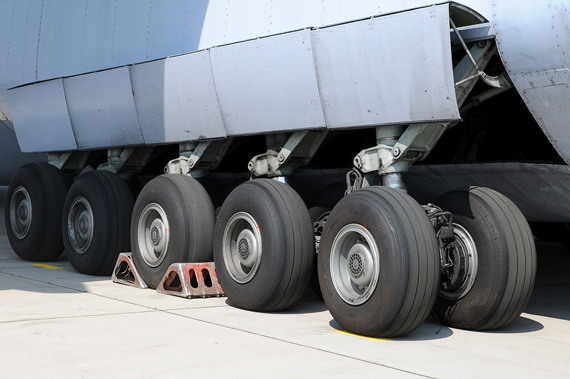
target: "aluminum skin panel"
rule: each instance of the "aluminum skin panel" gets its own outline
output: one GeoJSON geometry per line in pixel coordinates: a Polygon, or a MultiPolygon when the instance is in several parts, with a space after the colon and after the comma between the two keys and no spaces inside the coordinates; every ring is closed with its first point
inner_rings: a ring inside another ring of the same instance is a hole
{"type": "Polygon", "coordinates": [[[127,67],[73,77],[64,79],[64,86],[71,122],[79,149],[90,149],[137,145],[143,145],[144,141],[137,116],[130,82],[129,71],[127,67]]]}
{"type": "Polygon", "coordinates": [[[71,1],[51,0],[42,7],[41,27],[40,38],[35,34],[34,54],[37,52],[37,80],[49,79],[54,77],[67,76],[141,62],[197,50],[206,11],[209,0],[120,0],[75,0],[71,1]]]}
{"type": "Polygon", "coordinates": [[[229,45],[211,49],[211,57],[218,98],[228,136],[309,129],[326,127],[317,84],[309,29],[291,33],[229,45]]]}
{"type": "Polygon", "coordinates": [[[545,71],[538,74],[528,74],[523,78],[517,78],[524,101],[529,104],[529,108],[535,119],[538,123],[561,157],[565,160],[566,163],[570,163],[570,135],[569,131],[570,123],[570,69],[564,69],[562,70],[545,71]],[[523,84],[529,88],[524,89],[523,84]]]}
{"type": "Polygon", "coordinates": [[[131,67],[131,78],[135,101],[142,131],[146,144],[158,144],[203,139],[221,138],[226,136],[221,113],[218,104],[208,50],[200,52],[178,56],[131,67]]]}
{"type": "Polygon", "coordinates": [[[539,1],[527,0],[516,2],[494,0],[493,5],[497,44],[501,58],[510,77],[535,119],[558,153],[566,163],[570,165],[570,134],[568,130],[570,95],[569,85],[570,49],[570,15],[567,2],[559,0],[551,1],[539,1]]]}
{"type": "Polygon", "coordinates": [[[63,85],[63,79],[49,81],[40,83],[35,85],[16,88],[8,91],[8,99],[13,105],[11,109],[13,120],[18,126],[16,132],[22,152],[45,152],[47,146],[52,151],[76,150],[77,146],[69,117],[63,85]],[[46,136],[49,136],[50,142],[46,145],[46,136]]]}
{"type": "Polygon", "coordinates": [[[455,97],[452,66],[449,25],[448,4],[316,30],[312,33],[319,83],[327,124],[330,129],[423,122],[450,121],[460,119],[455,97]]]}

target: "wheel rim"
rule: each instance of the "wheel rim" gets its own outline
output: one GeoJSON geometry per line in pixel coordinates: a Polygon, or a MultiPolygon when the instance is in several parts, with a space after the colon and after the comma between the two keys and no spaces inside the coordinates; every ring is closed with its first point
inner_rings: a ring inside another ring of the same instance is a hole
{"type": "Polygon", "coordinates": [[[364,226],[357,224],[350,224],[342,228],[336,236],[332,244],[330,258],[331,278],[336,291],[343,301],[351,305],[360,305],[367,301],[375,291],[379,276],[380,269],[378,248],[371,233],[364,226]]]}
{"type": "Polygon", "coordinates": [[[223,248],[223,258],[228,272],[234,281],[242,284],[251,281],[254,277],[260,265],[262,257],[262,242],[259,227],[257,221],[249,214],[245,212],[238,212],[232,216],[228,222],[224,231],[222,244],[223,248]]]}
{"type": "Polygon", "coordinates": [[[146,264],[152,267],[157,267],[163,262],[167,254],[169,242],[170,230],[168,219],[164,210],[158,203],[151,203],[145,207],[140,217],[137,229],[138,243],[142,257],[146,264]]]}
{"type": "Polygon", "coordinates": [[[79,254],[85,254],[90,247],[93,237],[93,232],[94,228],[93,221],[93,213],[89,201],[85,198],[79,195],[72,203],[68,215],[68,232],[71,245],[75,252],[79,254]]]}
{"type": "Polygon", "coordinates": [[[32,203],[28,192],[24,187],[20,186],[12,193],[10,204],[10,221],[13,234],[19,239],[24,239],[28,234],[31,226],[33,213],[32,212],[32,203]]]}
{"type": "Polygon", "coordinates": [[[442,285],[440,286],[439,295],[447,299],[454,300],[458,300],[467,295],[473,286],[477,275],[478,257],[476,246],[474,240],[467,230],[460,225],[454,223],[454,234],[456,238],[456,247],[453,259],[453,265],[446,278],[442,281],[442,285]]]}

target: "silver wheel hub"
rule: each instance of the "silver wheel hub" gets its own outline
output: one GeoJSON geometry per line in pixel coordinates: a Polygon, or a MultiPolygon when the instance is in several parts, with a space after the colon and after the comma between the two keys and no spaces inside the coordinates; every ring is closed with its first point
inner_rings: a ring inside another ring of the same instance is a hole
{"type": "Polygon", "coordinates": [[[74,251],[78,254],[85,254],[92,243],[94,230],[92,209],[88,200],[82,196],[78,196],[71,204],[68,214],[68,230],[69,240],[74,251]]]}
{"type": "Polygon", "coordinates": [[[137,231],[138,245],[144,262],[151,267],[156,267],[162,263],[168,251],[168,246],[170,234],[170,229],[167,216],[163,208],[158,203],[151,203],[146,206],[141,214],[137,227],[137,231]]]}
{"type": "Polygon", "coordinates": [[[451,270],[451,274],[447,279],[443,281],[439,291],[439,295],[447,299],[454,300],[458,300],[467,295],[473,286],[476,278],[478,265],[478,256],[476,247],[473,239],[467,230],[460,225],[454,223],[454,234],[456,238],[455,252],[453,258],[453,265],[451,270]]]}
{"type": "Polygon", "coordinates": [[[349,224],[342,228],[336,236],[332,244],[330,258],[331,278],[336,291],[342,300],[351,305],[360,305],[367,301],[374,292],[378,283],[380,267],[378,248],[371,233],[363,226],[358,224],[349,224]]]}
{"type": "Polygon", "coordinates": [[[247,283],[253,279],[260,265],[262,257],[262,246],[261,235],[257,221],[249,213],[243,212],[236,212],[230,219],[226,225],[224,232],[222,241],[224,262],[227,270],[233,280],[239,283],[247,283]]]}
{"type": "Polygon", "coordinates": [[[357,285],[363,287],[368,286],[372,280],[374,267],[373,266],[373,259],[370,251],[366,245],[361,243],[356,243],[350,250],[347,257],[348,272],[352,281],[357,285]]]}
{"type": "Polygon", "coordinates": [[[32,221],[32,205],[30,196],[26,188],[21,186],[16,188],[11,197],[10,204],[10,222],[12,231],[16,238],[23,239],[28,235],[32,221]]]}

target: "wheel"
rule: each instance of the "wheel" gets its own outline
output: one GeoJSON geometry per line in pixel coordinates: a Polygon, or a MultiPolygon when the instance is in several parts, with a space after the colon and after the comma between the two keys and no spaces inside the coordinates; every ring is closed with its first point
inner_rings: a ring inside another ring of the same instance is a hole
{"type": "Polygon", "coordinates": [[[350,194],[341,200],[332,211],[325,226],[318,254],[318,268],[320,285],[325,302],[335,320],[345,329],[358,334],[377,337],[396,337],[412,332],[427,318],[436,299],[439,282],[439,258],[437,237],[429,219],[419,204],[405,193],[393,189],[381,187],[366,187],[350,194]]]}
{"type": "Polygon", "coordinates": [[[209,196],[201,184],[196,180],[188,176],[176,174],[166,174],[152,180],[144,187],[136,201],[132,215],[131,232],[131,237],[133,260],[140,275],[149,287],[156,288],[160,283],[166,271],[171,264],[190,262],[195,263],[212,261],[212,238],[215,219],[213,206],[209,196]]]}
{"type": "Polygon", "coordinates": [[[300,299],[309,284],[313,270],[314,238],[308,211],[299,195],[288,185],[269,179],[258,179],[244,183],[231,192],[222,206],[216,224],[214,235],[214,257],[218,279],[228,299],[238,307],[256,311],[278,311],[288,308],[300,299]]]}
{"type": "Polygon", "coordinates": [[[314,269],[312,278],[309,286],[314,293],[320,298],[322,299],[322,295],[319,283],[318,270],[317,271],[318,250],[323,230],[331,210],[331,209],[325,207],[315,206],[308,210],[315,237],[315,252],[313,262],[314,260],[314,269]],[[317,226],[314,224],[318,222],[317,226]]]}
{"type": "Polygon", "coordinates": [[[7,194],[7,200],[5,211],[6,230],[11,247],[20,258],[30,261],[49,261],[58,257],[63,251],[63,242],[60,227],[60,221],[62,216],[63,206],[68,187],[63,174],[55,167],[45,163],[30,163],[20,168],[11,179],[7,194]]]}
{"type": "Polygon", "coordinates": [[[110,275],[120,252],[130,251],[129,231],[130,227],[130,219],[133,208],[133,198],[130,190],[126,182],[116,174],[106,171],[92,171],[79,176],[72,185],[65,201],[63,223],[63,234],[67,258],[75,270],[82,274],[93,275],[110,275]]]}
{"type": "Polygon", "coordinates": [[[441,196],[436,202],[437,206],[452,213],[456,240],[459,249],[453,258],[454,265],[449,274],[443,278],[438,299],[434,308],[434,313],[441,322],[453,327],[474,330],[490,330],[500,328],[509,324],[519,316],[527,305],[533,290],[536,272],[536,252],[531,230],[520,210],[507,198],[494,190],[478,187],[472,187],[452,191],[441,196]]]}

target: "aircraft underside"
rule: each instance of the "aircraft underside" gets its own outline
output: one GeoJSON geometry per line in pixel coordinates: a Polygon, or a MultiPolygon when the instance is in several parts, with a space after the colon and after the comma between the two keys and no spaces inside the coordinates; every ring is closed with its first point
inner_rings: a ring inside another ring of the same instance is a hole
{"type": "MultiPolygon", "coordinates": [[[[535,100],[552,97],[563,89],[568,69],[554,67],[534,80],[504,61],[514,53],[505,50],[488,21],[478,13],[452,2],[327,26],[303,29],[214,47],[189,53],[22,85],[7,91],[11,112],[22,151],[48,154],[48,163],[30,163],[17,171],[10,182],[6,212],[7,233],[13,250],[25,260],[40,261],[54,259],[64,251],[76,271],[92,275],[111,275],[120,252],[131,251],[137,271],[149,286],[156,289],[171,263],[215,261],[219,282],[233,305],[256,311],[281,311],[296,303],[309,287],[321,294],[335,320],[347,330],[368,336],[393,337],[413,332],[432,311],[443,324],[473,330],[492,330],[511,324],[527,306],[534,284],[537,257],[529,222],[570,222],[570,208],[565,202],[570,173],[564,140],[551,141],[562,132],[557,118],[553,130],[535,100]],[[508,120],[491,120],[499,103],[513,105],[508,120]]],[[[498,28],[508,41],[511,32],[498,28]]]]}

